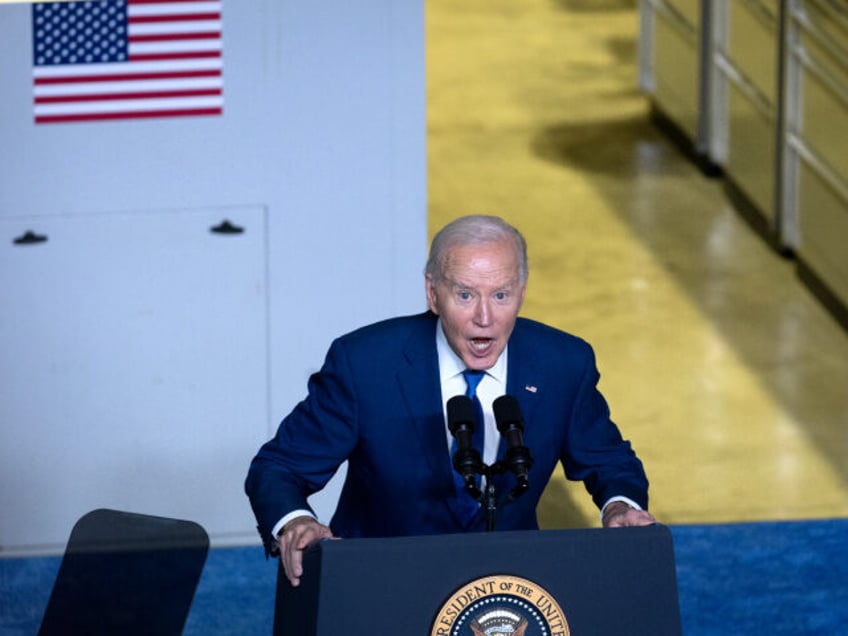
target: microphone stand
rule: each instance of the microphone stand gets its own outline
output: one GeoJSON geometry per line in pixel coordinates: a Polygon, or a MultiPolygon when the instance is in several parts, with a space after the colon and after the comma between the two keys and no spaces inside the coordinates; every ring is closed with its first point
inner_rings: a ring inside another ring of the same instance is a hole
{"type": "MultiPolygon", "coordinates": [[[[506,461],[500,460],[491,465],[483,464],[478,472],[486,479],[485,488],[481,491],[477,490],[477,493],[471,493],[480,504],[486,509],[486,532],[493,532],[496,528],[497,511],[499,505],[495,486],[492,477],[504,473],[510,468],[506,461]]],[[[510,493],[499,504],[505,505],[514,501],[529,488],[529,482],[525,479],[519,481],[510,493]]]]}
{"type": "Polygon", "coordinates": [[[492,532],[495,530],[498,505],[496,489],[491,477],[497,474],[501,474],[506,471],[506,467],[504,463],[499,461],[492,465],[484,465],[482,473],[486,480],[485,488],[482,494],[482,499],[480,503],[485,507],[486,513],[486,532],[492,532]]]}

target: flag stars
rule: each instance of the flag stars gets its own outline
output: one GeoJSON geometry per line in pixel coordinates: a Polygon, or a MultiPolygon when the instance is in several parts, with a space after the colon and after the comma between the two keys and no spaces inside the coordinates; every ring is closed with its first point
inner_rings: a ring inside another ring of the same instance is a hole
{"type": "Polygon", "coordinates": [[[33,57],[35,65],[46,65],[77,64],[85,62],[122,62],[128,59],[126,36],[127,7],[124,1],[102,0],[97,2],[89,1],[69,3],[36,3],[32,8],[34,40],[33,57]]]}

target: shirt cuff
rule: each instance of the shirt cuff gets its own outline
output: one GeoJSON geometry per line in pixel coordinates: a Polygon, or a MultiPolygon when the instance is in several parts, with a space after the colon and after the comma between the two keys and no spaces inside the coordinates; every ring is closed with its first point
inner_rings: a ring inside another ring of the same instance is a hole
{"type": "Polygon", "coordinates": [[[275,543],[277,543],[279,534],[288,522],[297,517],[306,516],[317,520],[315,516],[311,511],[304,509],[295,510],[287,514],[276,523],[272,529],[272,536],[275,543]]]}

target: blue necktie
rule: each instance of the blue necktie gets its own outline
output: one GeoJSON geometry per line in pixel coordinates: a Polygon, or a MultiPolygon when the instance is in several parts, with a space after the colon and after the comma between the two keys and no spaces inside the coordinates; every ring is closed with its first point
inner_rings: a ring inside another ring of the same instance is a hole
{"type": "MultiPolygon", "coordinates": [[[[466,369],[463,373],[467,386],[466,395],[472,400],[476,417],[472,439],[472,446],[483,455],[485,438],[484,431],[484,420],[482,406],[476,394],[477,387],[484,376],[486,371],[481,371],[466,369]]],[[[454,470],[454,480],[457,493],[466,527],[476,514],[479,508],[479,504],[466,490],[462,476],[454,470]]],[[[451,447],[451,458],[456,450],[456,442],[454,438],[451,447]]]]}
{"type": "Polygon", "coordinates": [[[477,387],[485,375],[485,371],[472,370],[467,369],[462,372],[467,384],[467,390],[466,395],[472,399],[476,416],[475,427],[473,435],[473,446],[480,451],[482,457],[484,449],[484,417],[481,403],[476,393],[477,387]]]}

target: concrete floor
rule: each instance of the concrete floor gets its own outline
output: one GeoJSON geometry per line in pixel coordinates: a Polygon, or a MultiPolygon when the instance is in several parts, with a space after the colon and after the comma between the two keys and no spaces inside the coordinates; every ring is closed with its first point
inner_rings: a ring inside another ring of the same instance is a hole
{"type": "MultiPolygon", "coordinates": [[[[726,197],[720,180],[704,177],[648,119],[648,102],[637,88],[637,3],[623,0],[427,0],[427,36],[429,221],[431,233],[454,217],[469,213],[501,214],[525,233],[530,247],[531,275],[523,314],[587,338],[595,347],[604,391],[616,421],[644,461],[651,483],[651,511],[667,524],[848,517],[848,336],[798,279],[793,262],[778,255],[743,222],[726,197]]],[[[544,527],[597,526],[597,512],[582,488],[559,477],[550,486],[539,515],[544,527]]]]}

